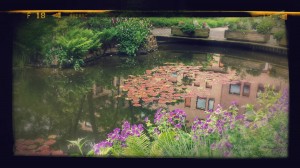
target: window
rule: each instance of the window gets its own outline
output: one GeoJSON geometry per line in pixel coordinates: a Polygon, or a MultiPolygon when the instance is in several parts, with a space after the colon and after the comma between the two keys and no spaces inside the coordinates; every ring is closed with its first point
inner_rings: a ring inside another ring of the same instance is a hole
{"type": "Polygon", "coordinates": [[[197,97],[196,108],[198,109],[205,110],[206,108],[206,98],[197,97]]]}
{"type": "Polygon", "coordinates": [[[200,87],[200,83],[201,82],[197,81],[195,83],[194,81],[194,86],[199,87],[200,87]]]}
{"type": "Polygon", "coordinates": [[[185,107],[191,107],[191,97],[187,97],[186,99],[185,97],[185,107]]]}
{"type": "Polygon", "coordinates": [[[263,84],[258,84],[257,95],[258,98],[258,93],[260,92],[264,92],[265,89],[263,84]]]}
{"type": "Polygon", "coordinates": [[[214,106],[214,100],[215,102],[214,98],[210,98],[208,101],[208,110],[213,110],[214,106]]]}
{"type": "Polygon", "coordinates": [[[264,92],[265,89],[263,84],[258,84],[258,93],[259,91],[264,92]]]}
{"type": "Polygon", "coordinates": [[[206,83],[206,88],[210,88],[211,90],[212,86],[211,81],[209,79],[206,83]]]}
{"type": "Polygon", "coordinates": [[[250,88],[251,84],[247,82],[248,83],[244,83],[243,90],[243,96],[249,96],[250,94],[250,88]]]}
{"type": "Polygon", "coordinates": [[[235,94],[240,95],[241,84],[240,83],[236,83],[234,84],[230,84],[230,88],[229,93],[231,94],[235,94]]]}

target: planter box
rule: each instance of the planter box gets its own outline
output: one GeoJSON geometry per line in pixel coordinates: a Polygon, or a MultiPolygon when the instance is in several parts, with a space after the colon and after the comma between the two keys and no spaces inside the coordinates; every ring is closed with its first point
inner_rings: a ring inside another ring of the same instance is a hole
{"type": "Polygon", "coordinates": [[[234,31],[226,30],[224,35],[226,39],[231,40],[244,41],[260,43],[265,43],[270,39],[270,35],[261,34],[254,31],[252,32],[248,32],[234,31]]]}
{"type": "Polygon", "coordinates": [[[208,38],[209,37],[210,29],[195,29],[195,33],[191,35],[189,34],[187,34],[181,31],[179,27],[171,27],[171,34],[175,36],[191,37],[192,37],[208,38]]]}

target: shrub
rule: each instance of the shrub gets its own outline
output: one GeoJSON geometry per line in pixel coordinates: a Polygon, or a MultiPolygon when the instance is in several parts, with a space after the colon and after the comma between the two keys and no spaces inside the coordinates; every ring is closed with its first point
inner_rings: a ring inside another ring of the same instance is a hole
{"type": "Polygon", "coordinates": [[[100,42],[102,43],[102,47],[104,50],[103,54],[104,52],[105,54],[105,52],[109,47],[110,49],[115,42],[116,44],[117,34],[118,33],[117,30],[114,28],[107,28],[109,29],[104,29],[101,34],[100,37],[100,42]]]}
{"type": "Polygon", "coordinates": [[[247,31],[252,30],[252,27],[250,22],[248,18],[241,18],[239,22],[230,24],[228,27],[229,27],[229,30],[236,31],[247,31]]]}
{"type": "Polygon", "coordinates": [[[286,36],[286,34],[285,30],[281,30],[275,33],[274,34],[274,38],[279,41],[280,40],[286,36]]]}
{"type": "Polygon", "coordinates": [[[274,28],[275,24],[275,23],[273,19],[268,17],[269,18],[264,18],[260,21],[256,27],[258,33],[260,33],[265,34],[270,33],[270,32],[273,26],[274,28]]]}
{"type": "Polygon", "coordinates": [[[120,50],[118,51],[125,53],[130,56],[135,56],[139,48],[144,45],[148,36],[150,32],[150,28],[151,26],[149,21],[145,19],[131,18],[129,18],[124,21],[119,23],[116,27],[117,33],[117,41],[119,45],[118,49],[120,50]]]}
{"type": "Polygon", "coordinates": [[[179,27],[182,32],[190,35],[194,34],[195,32],[196,27],[195,27],[193,23],[182,23],[184,24],[179,24],[179,27]]]}
{"type": "Polygon", "coordinates": [[[49,61],[54,60],[56,56],[61,67],[64,66],[69,65],[73,66],[75,70],[79,70],[84,63],[82,57],[90,50],[94,50],[102,45],[99,41],[99,39],[100,33],[95,33],[91,30],[85,29],[81,29],[77,28],[79,29],[74,29],[67,32],[66,32],[64,36],[58,36],[56,42],[55,47],[51,49],[47,55],[47,57],[49,61]]]}

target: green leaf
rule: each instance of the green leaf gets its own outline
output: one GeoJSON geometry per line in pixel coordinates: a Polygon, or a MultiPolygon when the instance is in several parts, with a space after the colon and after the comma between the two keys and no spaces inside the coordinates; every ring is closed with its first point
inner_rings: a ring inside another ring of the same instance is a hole
{"type": "Polygon", "coordinates": [[[149,157],[150,150],[149,148],[150,144],[150,140],[146,135],[142,133],[139,137],[135,136],[131,136],[127,138],[126,143],[127,147],[124,150],[124,154],[125,156],[142,157],[149,157]]]}

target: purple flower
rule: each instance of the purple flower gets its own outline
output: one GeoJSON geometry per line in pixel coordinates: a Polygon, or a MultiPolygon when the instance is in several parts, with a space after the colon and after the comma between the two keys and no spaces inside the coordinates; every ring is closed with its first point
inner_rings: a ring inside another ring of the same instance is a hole
{"type": "Polygon", "coordinates": [[[144,129],[143,128],[143,124],[139,124],[138,127],[138,128],[141,133],[144,129]]]}
{"type": "Polygon", "coordinates": [[[242,114],[238,115],[235,117],[235,120],[244,120],[244,117],[246,117],[242,114]]]}
{"type": "Polygon", "coordinates": [[[228,141],[225,142],[225,147],[229,149],[231,149],[233,147],[231,143],[228,141]]]}
{"type": "Polygon", "coordinates": [[[168,122],[174,125],[175,124],[172,118],[168,118],[168,122]]]}
{"type": "Polygon", "coordinates": [[[124,121],[123,125],[122,126],[123,129],[130,129],[130,123],[128,121],[124,121]]]}
{"type": "Polygon", "coordinates": [[[175,125],[175,128],[180,129],[182,128],[182,125],[179,123],[175,125]]]}
{"type": "Polygon", "coordinates": [[[157,127],[155,128],[154,129],[154,133],[158,134],[159,136],[160,132],[157,127]]]}
{"type": "Polygon", "coordinates": [[[117,134],[120,132],[120,128],[115,128],[113,132],[117,134]]]}
{"type": "Polygon", "coordinates": [[[162,114],[157,114],[159,113],[155,114],[154,123],[156,123],[160,122],[160,121],[163,116],[162,114]]]}
{"type": "Polygon", "coordinates": [[[149,120],[147,116],[145,119],[145,122],[148,122],[149,120]]]}
{"type": "Polygon", "coordinates": [[[207,119],[210,118],[211,115],[210,114],[206,116],[207,119]]]}
{"type": "Polygon", "coordinates": [[[94,149],[95,154],[99,154],[101,149],[102,148],[111,147],[113,144],[110,142],[106,140],[105,141],[101,141],[100,143],[94,145],[93,149],[94,149]]]}
{"type": "Polygon", "coordinates": [[[223,131],[221,127],[219,127],[218,130],[219,134],[222,134],[222,130],[223,131]]]}
{"type": "Polygon", "coordinates": [[[159,114],[162,110],[162,108],[159,108],[156,112],[156,114],[159,114]]]}
{"type": "Polygon", "coordinates": [[[216,114],[221,114],[221,109],[219,108],[218,107],[215,111],[216,114]]]}
{"type": "Polygon", "coordinates": [[[251,123],[250,122],[246,120],[244,123],[247,128],[249,127],[251,123]]]}
{"type": "Polygon", "coordinates": [[[223,155],[225,157],[230,157],[231,155],[232,154],[228,151],[225,151],[223,155]]]}
{"type": "Polygon", "coordinates": [[[237,105],[237,101],[232,101],[231,104],[235,106],[237,105]]]}
{"type": "Polygon", "coordinates": [[[210,148],[212,149],[210,150],[215,150],[216,148],[216,144],[214,142],[213,144],[211,144],[210,148]]]}
{"type": "Polygon", "coordinates": [[[196,125],[192,125],[192,129],[191,127],[192,131],[195,131],[197,127],[196,125]]]}
{"type": "Polygon", "coordinates": [[[200,127],[203,129],[207,129],[208,128],[208,124],[206,123],[200,127]]]}

